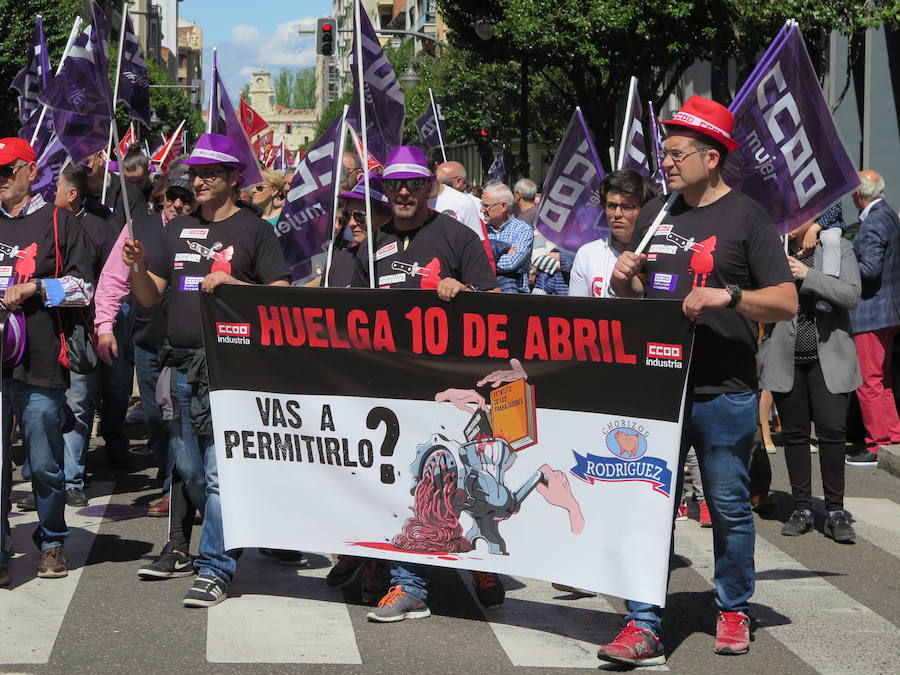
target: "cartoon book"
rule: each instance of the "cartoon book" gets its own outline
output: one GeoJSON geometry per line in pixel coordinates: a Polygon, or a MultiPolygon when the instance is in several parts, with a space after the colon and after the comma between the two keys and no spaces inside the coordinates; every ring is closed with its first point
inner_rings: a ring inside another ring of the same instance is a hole
{"type": "Polygon", "coordinates": [[[490,396],[492,428],[495,436],[504,439],[517,451],[537,443],[536,410],[533,385],[529,385],[525,379],[519,379],[492,390],[490,396]]]}

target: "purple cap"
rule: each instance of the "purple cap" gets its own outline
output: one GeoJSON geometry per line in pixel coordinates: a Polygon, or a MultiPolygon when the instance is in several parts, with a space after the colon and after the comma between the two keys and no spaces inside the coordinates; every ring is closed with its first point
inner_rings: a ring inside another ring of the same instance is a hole
{"type": "MultiPolygon", "coordinates": [[[[369,192],[373,203],[379,203],[389,207],[390,202],[384,195],[380,176],[375,175],[371,175],[369,179],[369,192]]],[[[366,177],[364,176],[350,191],[339,194],[340,198],[365,200],[365,184],[366,177]]]]}
{"type": "Polygon", "coordinates": [[[432,175],[427,157],[422,149],[416,146],[398,146],[389,151],[385,163],[381,178],[388,179],[413,178],[430,178],[432,175]]]}
{"type": "Polygon", "coordinates": [[[244,168],[244,164],[239,160],[239,151],[235,142],[227,136],[215,134],[203,134],[198,140],[193,150],[188,158],[182,161],[185,165],[221,164],[239,168],[244,168]]]}
{"type": "Polygon", "coordinates": [[[4,319],[5,323],[3,337],[3,358],[2,363],[4,368],[12,368],[19,364],[22,360],[24,354],[26,342],[26,325],[24,315],[19,311],[6,314],[4,319]]]}

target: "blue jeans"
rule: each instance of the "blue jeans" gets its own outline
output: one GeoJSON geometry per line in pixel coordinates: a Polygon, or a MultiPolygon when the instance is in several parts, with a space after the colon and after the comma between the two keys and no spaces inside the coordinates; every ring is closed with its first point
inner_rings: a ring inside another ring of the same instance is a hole
{"type": "Polygon", "coordinates": [[[175,461],[175,465],[194,504],[204,512],[198,557],[194,564],[197,573],[206,576],[212,576],[225,583],[230,582],[236,570],[236,556],[224,550],[224,539],[215,448],[212,436],[198,436],[194,433],[190,419],[191,386],[186,382],[186,374],[173,369],[172,375],[176,384],[176,388],[179,417],[170,421],[170,445],[175,461]]]}
{"type": "MultiPolygon", "coordinates": [[[[63,544],[68,534],[65,518],[64,444],[62,432],[62,408],[65,398],[65,390],[30,385],[22,381],[10,378],[3,381],[3,447],[7,448],[13,412],[18,419],[31,468],[31,475],[39,522],[32,537],[38,548],[44,549],[63,544]]],[[[0,566],[8,565],[8,556],[4,551],[5,537],[9,535],[8,515],[10,507],[11,475],[8,455],[4,453],[2,503],[3,525],[0,529],[0,566]]]]}
{"type": "Polygon", "coordinates": [[[135,369],[140,395],[142,407],[146,417],[146,424],[148,432],[148,448],[155,454],[159,470],[159,476],[163,477],[163,492],[168,493],[171,483],[171,475],[174,464],[174,457],[169,448],[169,427],[162,418],[162,411],[156,399],[155,391],[161,368],[159,364],[157,352],[153,350],[147,350],[135,343],[133,352],[135,369]]]}
{"type": "MultiPolygon", "coordinates": [[[[66,490],[77,488],[84,489],[85,465],[85,457],[91,434],[96,406],[102,384],[99,369],[89,374],[83,375],[70,373],[70,386],[66,392],[66,402],[74,414],[75,422],[74,428],[64,435],[65,451],[64,469],[66,490]]],[[[23,467],[23,476],[27,477],[23,467]]]]}
{"type": "Polygon", "coordinates": [[[428,566],[420,564],[410,563],[402,563],[392,560],[389,564],[389,571],[391,578],[391,586],[398,585],[402,586],[403,591],[412,595],[423,601],[427,601],[427,583],[424,577],[426,573],[428,566]]]}
{"type": "MultiPolygon", "coordinates": [[[[717,607],[722,611],[747,611],[755,584],[754,552],[755,548],[755,527],[749,500],[749,466],[754,436],[758,421],[758,407],[756,391],[710,396],[694,395],[682,442],[681,455],[677,469],[680,476],[687,449],[692,445],[697,450],[706,502],[711,512],[715,561],[714,577],[717,607]]],[[[654,605],[628,600],[628,620],[634,620],[638,626],[659,632],[662,624],[662,609],[654,605]]]]}

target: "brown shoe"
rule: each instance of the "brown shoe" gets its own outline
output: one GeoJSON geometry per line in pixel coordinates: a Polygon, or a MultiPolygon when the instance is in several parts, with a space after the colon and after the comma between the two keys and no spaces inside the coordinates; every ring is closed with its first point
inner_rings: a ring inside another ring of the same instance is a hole
{"type": "Polygon", "coordinates": [[[38,578],[58,578],[67,576],[68,572],[64,555],[63,546],[59,545],[42,550],[40,562],[37,571],[38,578]]]}
{"type": "Polygon", "coordinates": [[[152,517],[168,517],[170,508],[170,497],[164,497],[156,503],[150,506],[147,511],[147,516],[152,517]]]}

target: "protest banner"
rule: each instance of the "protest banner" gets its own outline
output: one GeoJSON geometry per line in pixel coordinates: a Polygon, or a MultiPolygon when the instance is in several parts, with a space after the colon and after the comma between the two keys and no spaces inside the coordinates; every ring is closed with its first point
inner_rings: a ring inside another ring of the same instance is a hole
{"type": "Polygon", "coordinates": [[[678,302],[547,298],[539,304],[527,297],[463,292],[451,303],[442,303],[432,292],[223,286],[213,294],[200,294],[226,548],[269,547],[354,555],[527,576],[664,605],[678,472],[679,441],[693,330],[678,302]]]}

